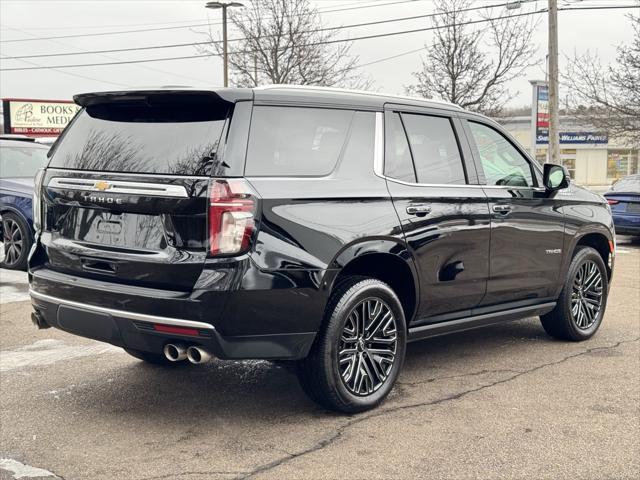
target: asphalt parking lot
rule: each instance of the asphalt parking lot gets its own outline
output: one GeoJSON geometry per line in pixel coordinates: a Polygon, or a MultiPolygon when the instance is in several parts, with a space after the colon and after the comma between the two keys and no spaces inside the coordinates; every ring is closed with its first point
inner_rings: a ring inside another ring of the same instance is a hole
{"type": "Polygon", "coordinates": [[[349,417],[325,412],[306,398],[292,373],[269,362],[221,362],[167,369],[142,364],[118,349],[53,330],[36,331],[29,320],[30,305],[26,298],[25,275],[0,270],[0,479],[168,479],[189,480],[250,478],[369,479],[397,478],[640,479],[640,243],[621,238],[616,271],[603,326],[593,339],[580,345],[555,341],[546,336],[536,318],[411,344],[399,383],[388,400],[377,410],[349,417]]]}

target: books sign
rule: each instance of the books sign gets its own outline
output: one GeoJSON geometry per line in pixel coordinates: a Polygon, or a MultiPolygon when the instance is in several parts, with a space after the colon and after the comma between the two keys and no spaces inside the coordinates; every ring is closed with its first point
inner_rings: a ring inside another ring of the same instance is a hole
{"type": "Polygon", "coordinates": [[[37,100],[25,99],[3,99],[4,123],[4,134],[19,134],[34,137],[55,136],[59,135],[81,107],[70,101],[37,100]]]}

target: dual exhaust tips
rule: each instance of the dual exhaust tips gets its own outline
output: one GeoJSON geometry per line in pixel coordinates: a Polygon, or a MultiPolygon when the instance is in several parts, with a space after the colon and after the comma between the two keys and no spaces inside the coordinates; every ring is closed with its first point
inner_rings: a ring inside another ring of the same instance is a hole
{"type": "Polygon", "coordinates": [[[188,359],[193,364],[199,364],[204,363],[210,360],[212,356],[208,351],[201,347],[195,346],[190,346],[188,347],[182,344],[173,344],[169,343],[164,346],[163,352],[166,358],[173,362],[183,361],[183,360],[188,359]]]}

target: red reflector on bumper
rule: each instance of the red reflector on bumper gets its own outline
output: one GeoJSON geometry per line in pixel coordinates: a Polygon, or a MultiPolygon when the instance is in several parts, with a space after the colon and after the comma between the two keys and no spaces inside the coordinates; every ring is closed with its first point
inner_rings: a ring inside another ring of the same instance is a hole
{"type": "Polygon", "coordinates": [[[180,327],[161,324],[154,324],[154,329],[159,332],[166,333],[195,336],[199,336],[199,332],[197,329],[180,327]]]}

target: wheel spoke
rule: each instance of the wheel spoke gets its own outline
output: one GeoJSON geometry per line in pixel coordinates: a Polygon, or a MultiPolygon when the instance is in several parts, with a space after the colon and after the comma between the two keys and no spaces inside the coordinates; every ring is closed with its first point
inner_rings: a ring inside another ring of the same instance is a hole
{"type": "Polygon", "coordinates": [[[576,326],[581,329],[589,329],[597,320],[601,309],[603,293],[603,276],[597,264],[592,261],[586,261],[580,267],[576,273],[573,281],[571,295],[571,313],[576,326]]]}
{"type": "Polygon", "coordinates": [[[367,298],[354,307],[347,317],[340,338],[338,352],[338,367],[342,381],[349,391],[357,395],[369,395],[382,386],[388,377],[394,363],[398,339],[397,335],[395,318],[389,306],[382,300],[378,298],[367,298]]]}

